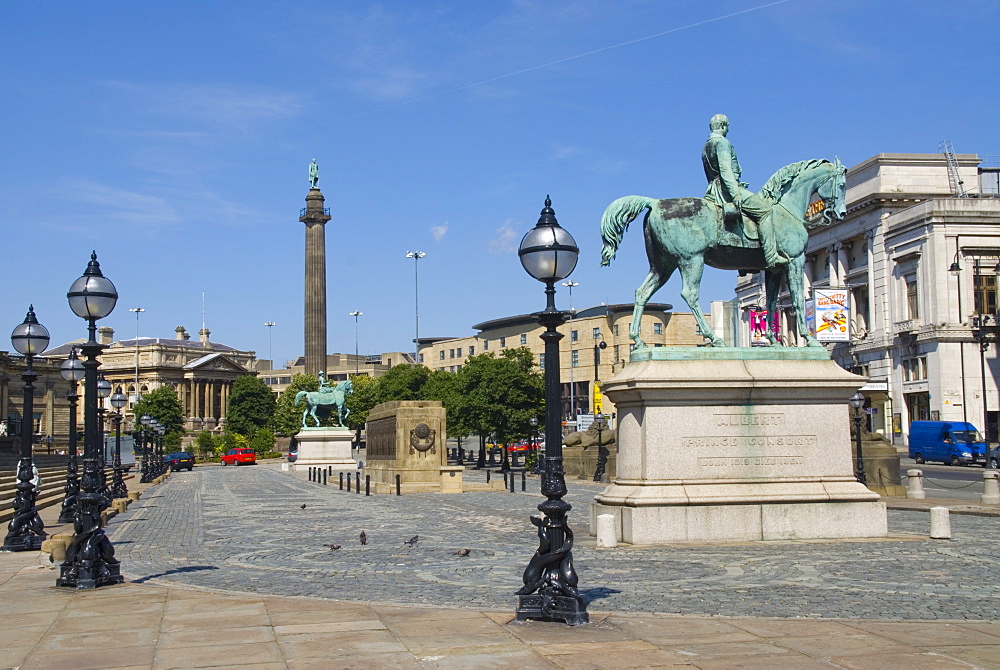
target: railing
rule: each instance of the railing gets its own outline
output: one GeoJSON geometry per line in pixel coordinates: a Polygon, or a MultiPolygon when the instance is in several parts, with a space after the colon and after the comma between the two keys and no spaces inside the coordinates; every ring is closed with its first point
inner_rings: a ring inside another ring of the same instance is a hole
{"type": "MultiPolygon", "coordinates": [[[[300,217],[306,216],[307,212],[317,213],[316,209],[306,207],[300,210],[300,217]]],[[[321,210],[324,215],[330,215],[330,208],[326,207],[321,210]]]]}

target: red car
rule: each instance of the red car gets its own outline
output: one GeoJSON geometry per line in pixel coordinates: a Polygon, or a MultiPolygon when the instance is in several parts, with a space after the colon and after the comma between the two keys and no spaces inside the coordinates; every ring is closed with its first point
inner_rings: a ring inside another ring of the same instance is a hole
{"type": "Polygon", "coordinates": [[[235,465],[246,464],[256,464],[255,453],[252,449],[246,448],[235,448],[227,451],[221,458],[221,465],[225,466],[231,464],[235,465]]]}

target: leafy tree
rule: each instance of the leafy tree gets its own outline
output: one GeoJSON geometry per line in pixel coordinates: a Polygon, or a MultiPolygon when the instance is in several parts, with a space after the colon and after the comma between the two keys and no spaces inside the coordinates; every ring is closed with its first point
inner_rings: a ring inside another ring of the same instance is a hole
{"type": "Polygon", "coordinates": [[[212,434],[208,431],[200,431],[193,441],[194,446],[201,455],[205,456],[213,453],[215,449],[215,440],[212,434]]]}
{"type": "Polygon", "coordinates": [[[448,433],[450,437],[463,437],[473,432],[465,424],[465,398],[458,388],[462,381],[460,373],[454,373],[438,370],[431,372],[426,383],[423,388],[425,399],[441,401],[445,408],[448,433]]]}
{"type": "Polygon", "coordinates": [[[391,368],[382,376],[378,380],[378,389],[376,393],[376,404],[398,400],[419,400],[424,399],[422,390],[430,375],[430,370],[422,365],[412,365],[400,364],[391,368]]]}
{"type": "Polygon", "coordinates": [[[378,380],[366,375],[357,375],[352,377],[353,391],[346,399],[346,408],[351,410],[346,422],[351,426],[359,430],[366,424],[370,409],[377,404],[377,396],[379,385],[378,380]]]}
{"type": "Polygon", "coordinates": [[[226,430],[250,437],[254,435],[259,429],[267,425],[275,411],[276,403],[273,393],[262,379],[254,375],[243,375],[235,380],[232,386],[228,405],[226,430]]]}
{"type": "Polygon", "coordinates": [[[183,415],[180,402],[172,386],[162,386],[140,397],[142,398],[134,405],[135,416],[140,417],[145,414],[157,420],[166,430],[166,434],[175,433],[179,434],[183,432],[183,415]]]}
{"type": "Polygon", "coordinates": [[[274,451],[275,441],[275,435],[268,427],[260,427],[249,440],[249,447],[253,449],[257,455],[262,455],[274,451]]]}

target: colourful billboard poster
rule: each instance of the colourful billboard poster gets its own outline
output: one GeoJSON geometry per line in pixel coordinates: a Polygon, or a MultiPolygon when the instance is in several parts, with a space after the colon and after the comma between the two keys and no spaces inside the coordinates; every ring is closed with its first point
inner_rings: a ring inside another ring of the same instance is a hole
{"type": "Polygon", "coordinates": [[[815,336],[816,331],[815,308],[814,301],[811,299],[805,301],[805,319],[807,328],[809,334],[815,336]]]}
{"type": "MultiPolygon", "coordinates": [[[[766,336],[769,325],[768,312],[764,310],[759,311],[750,309],[749,316],[750,338],[751,346],[768,346],[770,343],[766,336]]],[[[770,325],[771,330],[777,338],[780,331],[780,323],[775,323],[770,325]]]]}
{"type": "Polygon", "coordinates": [[[847,289],[815,289],[813,293],[815,309],[816,337],[820,342],[850,342],[850,312],[847,302],[847,289]]]}

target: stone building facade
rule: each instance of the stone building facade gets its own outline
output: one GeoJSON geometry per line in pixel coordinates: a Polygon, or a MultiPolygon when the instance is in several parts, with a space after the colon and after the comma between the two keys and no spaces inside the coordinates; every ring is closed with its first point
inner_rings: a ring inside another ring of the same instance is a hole
{"type": "MultiPolygon", "coordinates": [[[[106,326],[99,329],[98,341],[106,346],[100,357],[101,371],[112,386],[112,392],[122,392],[129,400],[124,412],[123,428],[131,429],[135,418],[131,410],[138,397],[163,386],[171,386],[178,395],[185,419],[185,429],[190,431],[221,430],[224,425],[231,385],[240,375],[255,374],[256,355],[254,351],[244,351],[210,340],[210,331],[206,328],[199,330],[199,340],[193,340],[183,326],[177,326],[174,338],[143,338],[114,341],[114,330],[106,326]]],[[[71,347],[80,344],[73,342],[45,352],[46,357],[64,359],[71,347]]]]}
{"type": "MultiPolygon", "coordinates": [[[[846,369],[870,378],[865,388],[870,428],[904,445],[910,421],[922,419],[968,420],[996,440],[998,405],[996,374],[1000,367],[995,344],[980,354],[980,323],[996,323],[998,276],[1000,272],[1000,195],[997,186],[998,169],[984,166],[978,155],[958,154],[951,171],[945,154],[878,154],[848,170],[847,215],[843,221],[811,228],[805,269],[807,297],[816,289],[843,289],[850,315],[850,341],[826,344],[835,360],[846,369]],[[956,197],[959,180],[968,197],[956,197]]],[[[763,300],[763,273],[755,273],[738,279],[739,344],[750,345],[750,314],[763,300]]],[[[780,331],[785,339],[794,343],[799,339],[786,290],[780,299],[780,331]]]]}
{"type": "MultiPolygon", "coordinates": [[[[49,451],[63,450],[68,447],[69,421],[69,406],[67,398],[71,385],[62,378],[59,369],[61,362],[35,357],[33,368],[38,377],[34,384],[33,415],[33,431],[37,452],[42,453],[49,451]]],[[[15,453],[19,451],[22,426],[24,387],[21,375],[26,370],[26,359],[21,355],[0,351],[0,442],[0,452],[15,453]]]]}

